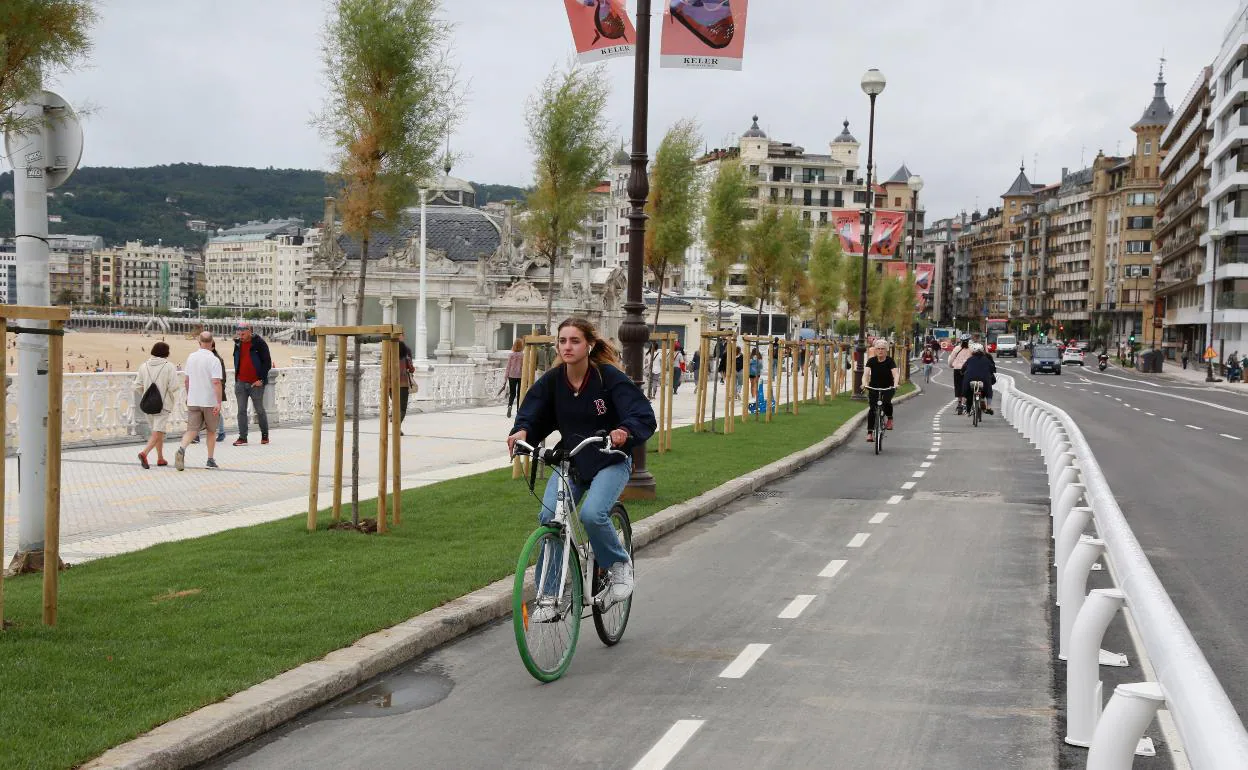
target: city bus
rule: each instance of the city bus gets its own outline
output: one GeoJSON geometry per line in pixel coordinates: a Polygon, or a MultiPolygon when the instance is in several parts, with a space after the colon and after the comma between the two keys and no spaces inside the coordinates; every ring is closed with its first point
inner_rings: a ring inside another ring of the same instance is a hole
{"type": "Polygon", "coordinates": [[[985,341],[986,349],[993,354],[996,350],[996,340],[999,335],[1009,333],[1008,326],[1008,319],[1004,318],[986,318],[985,329],[985,341]]]}

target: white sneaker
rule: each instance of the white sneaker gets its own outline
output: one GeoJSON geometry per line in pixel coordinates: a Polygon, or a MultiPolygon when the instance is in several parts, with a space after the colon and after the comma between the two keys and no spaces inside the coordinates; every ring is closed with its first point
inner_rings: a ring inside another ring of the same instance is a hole
{"type": "Polygon", "coordinates": [[[632,561],[624,561],[612,565],[608,570],[610,584],[609,589],[609,600],[612,605],[629,599],[633,593],[635,585],[632,561]]]}
{"type": "Polygon", "coordinates": [[[532,623],[549,623],[554,621],[558,618],[559,614],[557,606],[550,604],[541,604],[531,610],[529,614],[529,621],[532,623]]]}

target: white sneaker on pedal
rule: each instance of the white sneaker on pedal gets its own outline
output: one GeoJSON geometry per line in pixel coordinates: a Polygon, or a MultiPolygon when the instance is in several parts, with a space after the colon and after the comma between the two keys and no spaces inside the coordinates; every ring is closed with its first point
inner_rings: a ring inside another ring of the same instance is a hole
{"type": "Polygon", "coordinates": [[[632,561],[623,561],[612,565],[608,570],[610,584],[609,588],[608,601],[613,604],[627,600],[633,593],[635,584],[632,561]]]}

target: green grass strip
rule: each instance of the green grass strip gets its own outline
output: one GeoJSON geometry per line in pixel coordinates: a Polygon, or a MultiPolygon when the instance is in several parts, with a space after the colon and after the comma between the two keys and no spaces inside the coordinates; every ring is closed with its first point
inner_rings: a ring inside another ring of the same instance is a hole
{"type": "MultiPolygon", "coordinates": [[[[151,729],[447,602],[512,573],[520,545],[536,523],[537,503],[522,483],[502,469],[403,492],[403,526],[382,537],[326,530],[308,534],[303,515],[78,565],[62,574],[58,626],[50,630],[40,625],[40,578],[36,575],[5,580],[6,616],[14,625],[0,635],[0,768],[70,768],[151,729]]],[[[668,454],[650,453],[648,463],[658,482],[658,499],[627,504],[635,521],[826,438],[864,405],[842,398],[825,406],[803,405],[799,417],[781,413],[771,425],[746,419],[732,436],[677,430],[668,454]]]]}

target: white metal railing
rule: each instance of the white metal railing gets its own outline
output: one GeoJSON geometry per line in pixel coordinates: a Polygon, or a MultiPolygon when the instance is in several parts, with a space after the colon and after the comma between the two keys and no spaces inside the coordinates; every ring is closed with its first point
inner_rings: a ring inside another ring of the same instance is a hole
{"type": "Polygon", "coordinates": [[[1082,432],[1065,411],[1017,389],[1011,376],[1000,375],[1003,413],[1008,421],[1043,452],[1049,474],[1060,617],[1059,656],[1067,660],[1067,744],[1089,746],[1088,769],[1129,768],[1138,742],[1160,708],[1169,708],[1192,768],[1248,768],[1248,732],[1131,530],[1082,432]],[[1101,639],[1110,621],[1122,606],[1129,608],[1146,654],[1150,659],[1158,681],[1119,685],[1105,710],[1098,673],[1101,639]],[[1107,558],[1118,588],[1085,592],[1088,572],[1102,552],[1107,558]],[[1082,534],[1089,523],[1094,524],[1098,539],[1082,534]]]}
{"type": "MultiPolygon", "coordinates": [[[[140,395],[135,388],[135,374],[131,372],[65,374],[63,380],[62,419],[63,446],[69,447],[119,443],[147,436],[147,421],[136,405],[140,395]]],[[[439,409],[463,406],[478,406],[496,402],[503,379],[503,368],[463,364],[437,366],[427,382],[427,391],[413,396],[412,403],[439,409]]],[[[271,370],[265,401],[270,426],[306,424],[310,422],[314,397],[314,366],[298,366],[271,370]]],[[[362,368],[361,414],[377,414],[380,395],[380,366],[364,364],[362,368]]],[[[5,447],[11,451],[18,448],[18,415],[16,378],[11,378],[6,396],[5,447]]],[[[226,430],[235,431],[237,404],[234,396],[232,372],[227,372],[226,402],[222,416],[226,430]]],[[[169,432],[175,435],[184,429],[186,416],[185,393],[182,389],[173,406],[169,432]]],[[[324,404],[329,411],[336,402],[337,379],[333,374],[336,368],[332,364],[325,380],[324,404]]],[[[250,420],[255,421],[255,410],[249,410],[250,420]]]]}

